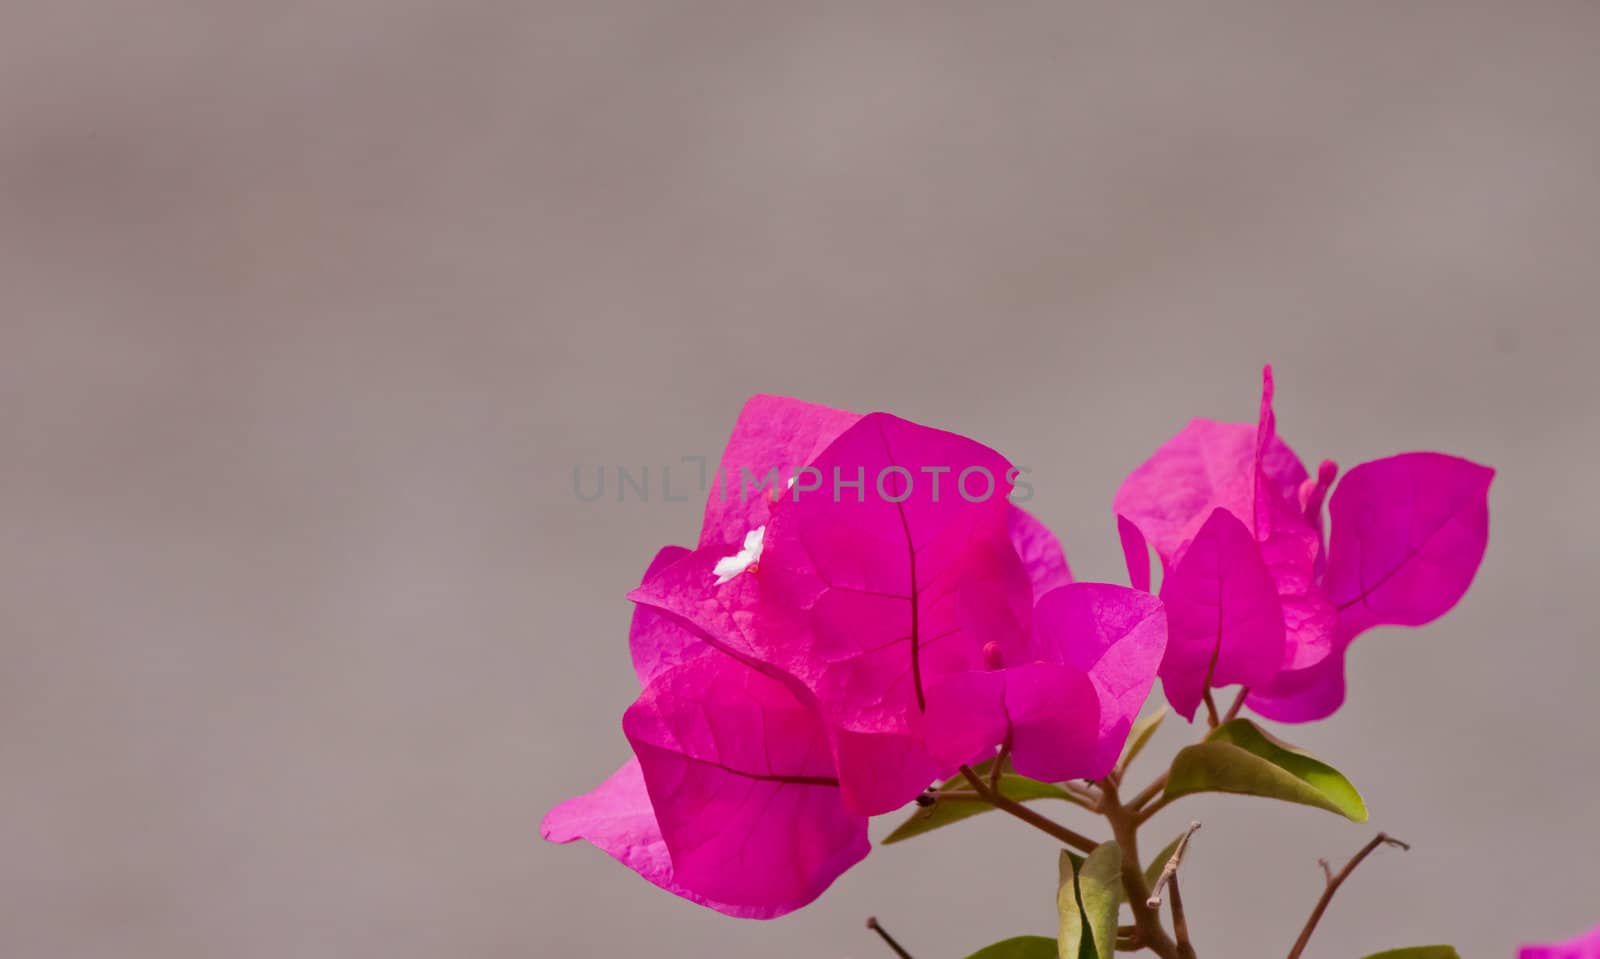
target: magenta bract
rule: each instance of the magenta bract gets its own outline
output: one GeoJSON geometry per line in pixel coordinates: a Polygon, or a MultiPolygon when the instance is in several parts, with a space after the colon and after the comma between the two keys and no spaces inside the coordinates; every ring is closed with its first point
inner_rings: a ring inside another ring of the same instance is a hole
{"type": "Polygon", "coordinates": [[[1253,690],[1247,704],[1266,717],[1292,722],[1320,719],[1341,706],[1345,694],[1344,655],[1352,641],[1363,631],[1378,625],[1420,626],[1439,618],[1459,601],[1474,577],[1486,549],[1488,532],[1488,492],[1494,473],[1492,469],[1444,453],[1406,453],[1356,466],[1342,479],[1329,502],[1330,530],[1324,586],[1337,620],[1333,655],[1321,663],[1281,674],[1273,682],[1253,690]]]}
{"type": "Polygon", "coordinates": [[[744,906],[716,901],[681,884],[675,877],[672,860],[656,820],[638,759],[631,759],[592,792],[569,799],[552,809],[544,819],[540,829],[544,839],[560,844],[585,839],[655,885],[684,898],[734,917],[770,919],[796,908],[788,905],[744,906]]]}
{"type": "Polygon", "coordinates": [[[714,651],[658,675],[625,714],[623,727],[641,767],[662,837],[672,854],[675,881],[709,899],[744,906],[797,907],[809,902],[868,851],[865,817],[846,811],[820,717],[781,683],[720,652],[714,651]]]}

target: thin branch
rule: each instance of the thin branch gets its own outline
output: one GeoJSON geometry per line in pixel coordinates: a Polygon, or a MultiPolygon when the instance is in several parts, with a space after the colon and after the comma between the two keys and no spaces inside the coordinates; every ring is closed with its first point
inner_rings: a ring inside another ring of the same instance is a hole
{"type": "Polygon", "coordinates": [[[997,808],[1021,820],[1050,835],[1059,841],[1086,854],[1093,851],[1098,843],[1030,809],[1021,803],[1006,797],[998,791],[990,789],[985,781],[969,766],[963,765],[960,770],[976,792],[997,808]]]}
{"type": "Polygon", "coordinates": [[[866,927],[879,935],[894,953],[901,959],[914,959],[880,924],[875,917],[869,917],[866,921],[866,927]]]}
{"type": "Polygon", "coordinates": [[[1162,793],[1167,783],[1169,774],[1166,770],[1139,793],[1127,804],[1127,808],[1136,812],[1142,812],[1148,803],[1162,793]]]}
{"type": "Polygon", "coordinates": [[[1121,875],[1127,901],[1140,934],[1143,946],[1150,949],[1163,959],[1180,959],[1177,946],[1162,926],[1157,912],[1148,905],[1149,892],[1140,862],[1137,839],[1137,828],[1133,811],[1121,804],[1116,787],[1107,780],[1101,783],[1103,793],[1102,812],[1110,823],[1122,854],[1121,875]]]}
{"type": "Polygon", "coordinates": [[[1204,693],[1203,700],[1207,709],[1209,726],[1214,729],[1220,724],[1219,715],[1211,689],[1208,686],[1204,693]]]}
{"type": "Polygon", "coordinates": [[[1158,908],[1162,902],[1161,894],[1164,886],[1170,882],[1176,884],[1176,874],[1184,853],[1191,837],[1201,826],[1200,821],[1192,821],[1185,832],[1180,838],[1172,854],[1152,888],[1147,903],[1152,908],[1158,908]]]}
{"type": "Polygon", "coordinates": [[[1138,951],[1144,947],[1142,934],[1137,926],[1122,926],[1118,929],[1115,946],[1116,951],[1138,951]]]}
{"type": "Polygon", "coordinates": [[[998,791],[1004,765],[1009,757],[1011,749],[1009,736],[1001,747],[994,761],[990,774],[988,783],[991,790],[998,791]]]}
{"type": "Polygon", "coordinates": [[[1196,959],[1196,954],[1191,942],[1177,877],[1175,873],[1170,880],[1170,905],[1177,948],[1179,959],[1196,959]]]}
{"type": "Polygon", "coordinates": [[[1175,800],[1173,800],[1164,795],[1158,800],[1139,812],[1135,825],[1141,826],[1175,800]]]}
{"type": "MultiPolygon", "coordinates": [[[[1410,845],[1380,832],[1360,850],[1338,873],[1328,876],[1323,892],[1286,959],[1299,959],[1337,890],[1360,863],[1380,846],[1388,845],[1410,850],[1410,845]]],[[[1328,874],[1329,868],[1324,860],[1323,864],[1324,874],[1328,874]]]]}
{"type": "Polygon", "coordinates": [[[1224,723],[1229,722],[1236,718],[1245,704],[1247,698],[1250,692],[1250,687],[1246,686],[1241,688],[1234,701],[1223,718],[1224,723]]]}

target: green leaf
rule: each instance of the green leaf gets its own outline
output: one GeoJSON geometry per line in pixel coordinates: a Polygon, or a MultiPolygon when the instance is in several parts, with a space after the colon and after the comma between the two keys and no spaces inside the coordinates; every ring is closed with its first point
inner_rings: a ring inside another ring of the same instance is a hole
{"type": "Polygon", "coordinates": [[[970,955],[967,959],[1056,959],[1056,942],[1052,939],[1040,936],[1020,936],[994,943],[970,955]]]}
{"type": "Polygon", "coordinates": [[[1170,710],[1164,703],[1157,711],[1137,720],[1131,728],[1124,754],[1117,767],[1120,770],[1126,770],[1135,758],[1143,749],[1164,720],[1170,710]]]}
{"type": "Polygon", "coordinates": [[[1173,840],[1152,859],[1146,868],[1144,873],[1147,889],[1152,889],[1179,845],[1184,840],[1181,834],[1173,840]]]}
{"type": "MultiPolygon", "coordinates": [[[[884,844],[896,843],[970,817],[990,811],[995,807],[975,797],[971,799],[941,799],[931,807],[916,810],[911,816],[883,840],[884,844]]],[[[1068,793],[1059,786],[1039,781],[1013,773],[1003,773],[999,781],[999,789],[1004,796],[1020,801],[1048,798],[1071,801],[1068,793]]],[[[964,777],[958,776],[941,785],[939,789],[969,789],[970,785],[964,777]]],[[[988,774],[985,769],[975,770],[980,776],[988,774]]]]}
{"type": "Polygon", "coordinates": [[[1428,945],[1389,950],[1366,957],[1366,959],[1460,959],[1459,955],[1454,947],[1447,945],[1428,945]]]}
{"type": "Polygon", "coordinates": [[[1210,791],[1261,796],[1325,809],[1361,823],[1369,816],[1359,793],[1345,777],[1330,766],[1266,734],[1249,719],[1234,719],[1212,731],[1205,741],[1181,750],[1172,763],[1164,796],[1169,800],[1193,793],[1210,791]]]}
{"type": "Polygon", "coordinates": [[[1106,842],[1096,847],[1087,858],[1081,859],[1065,850],[1061,853],[1059,866],[1060,874],[1057,903],[1060,920],[1057,959],[1110,959],[1114,951],[1122,889],[1120,878],[1121,852],[1116,842],[1106,842]]]}
{"type": "Polygon", "coordinates": [[[1078,898],[1076,874],[1084,859],[1062,848],[1059,859],[1059,880],[1057,892],[1057,905],[1059,917],[1058,954],[1059,959],[1095,959],[1091,934],[1086,941],[1085,932],[1088,925],[1078,898]]]}

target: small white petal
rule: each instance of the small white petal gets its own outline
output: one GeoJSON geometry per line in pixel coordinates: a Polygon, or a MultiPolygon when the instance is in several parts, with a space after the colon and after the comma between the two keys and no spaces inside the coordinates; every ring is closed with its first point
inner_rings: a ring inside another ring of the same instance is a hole
{"type": "Polygon", "coordinates": [[[712,571],[716,578],[714,585],[721,585],[731,580],[757,563],[763,551],[764,537],[764,526],[749,531],[745,536],[743,548],[734,554],[720,559],[714,566],[712,571]]]}

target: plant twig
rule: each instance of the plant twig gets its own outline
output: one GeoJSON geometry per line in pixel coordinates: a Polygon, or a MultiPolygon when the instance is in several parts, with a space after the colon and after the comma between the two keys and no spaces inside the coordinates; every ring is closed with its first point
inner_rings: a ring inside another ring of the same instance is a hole
{"type": "Polygon", "coordinates": [[[1158,777],[1142,790],[1127,804],[1127,808],[1136,812],[1142,812],[1150,802],[1163,792],[1168,781],[1169,773],[1164,771],[1158,777]]]}
{"type": "Polygon", "coordinates": [[[1245,703],[1250,691],[1250,687],[1244,686],[1240,690],[1234,701],[1223,718],[1224,723],[1231,721],[1237,717],[1245,703]]]}
{"type": "Polygon", "coordinates": [[[1172,854],[1152,888],[1147,901],[1150,908],[1158,908],[1162,902],[1161,894],[1164,886],[1170,882],[1176,889],[1176,874],[1190,838],[1201,826],[1200,821],[1192,821],[1185,832],[1180,838],[1172,854]]]}
{"type": "Polygon", "coordinates": [[[1142,945],[1150,949],[1163,959],[1180,959],[1177,946],[1162,926],[1157,912],[1148,905],[1149,892],[1140,863],[1137,841],[1136,813],[1121,804],[1115,785],[1108,781],[1102,781],[1102,812],[1110,823],[1122,854],[1121,874],[1127,901],[1139,932],[1142,945]]]}
{"type": "Polygon", "coordinates": [[[1034,811],[1021,803],[1006,797],[997,790],[990,789],[985,781],[969,766],[963,765],[960,770],[976,792],[995,807],[1021,820],[1050,835],[1059,841],[1086,854],[1093,851],[1098,843],[1034,811]]]}
{"type": "Polygon", "coordinates": [[[1216,728],[1220,723],[1218,710],[1211,690],[1208,685],[1205,691],[1203,701],[1207,709],[1208,717],[1208,723],[1211,728],[1216,728]]]}
{"type": "Polygon", "coordinates": [[[1011,749],[1009,736],[1001,747],[993,763],[988,782],[990,789],[998,791],[1000,781],[1005,763],[1009,757],[1011,749]]]}
{"type": "Polygon", "coordinates": [[[866,927],[880,936],[893,952],[901,959],[914,959],[879,923],[876,917],[869,917],[866,921],[866,927]]]}
{"type": "Polygon", "coordinates": [[[1196,959],[1196,954],[1190,939],[1177,877],[1175,873],[1170,880],[1170,906],[1178,955],[1179,959],[1196,959]]]}
{"type": "Polygon", "coordinates": [[[1331,874],[1326,861],[1321,862],[1326,877],[1325,888],[1295,943],[1289,953],[1287,959],[1299,959],[1337,890],[1359,864],[1380,846],[1388,845],[1410,850],[1410,845],[1380,832],[1356,853],[1354,857],[1336,874],[1331,874]]]}
{"type": "Polygon", "coordinates": [[[1167,796],[1163,795],[1156,801],[1140,811],[1137,818],[1136,825],[1142,826],[1146,822],[1157,814],[1174,800],[1168,798],[1167,796]]]}
{"type": "Polygon", "coordinates": [[[1120,927],[1115,943],[1115,950],[1131,952],[1140,950],[1144,948],[1142,936],[1136,926],[1120,927]]]}

